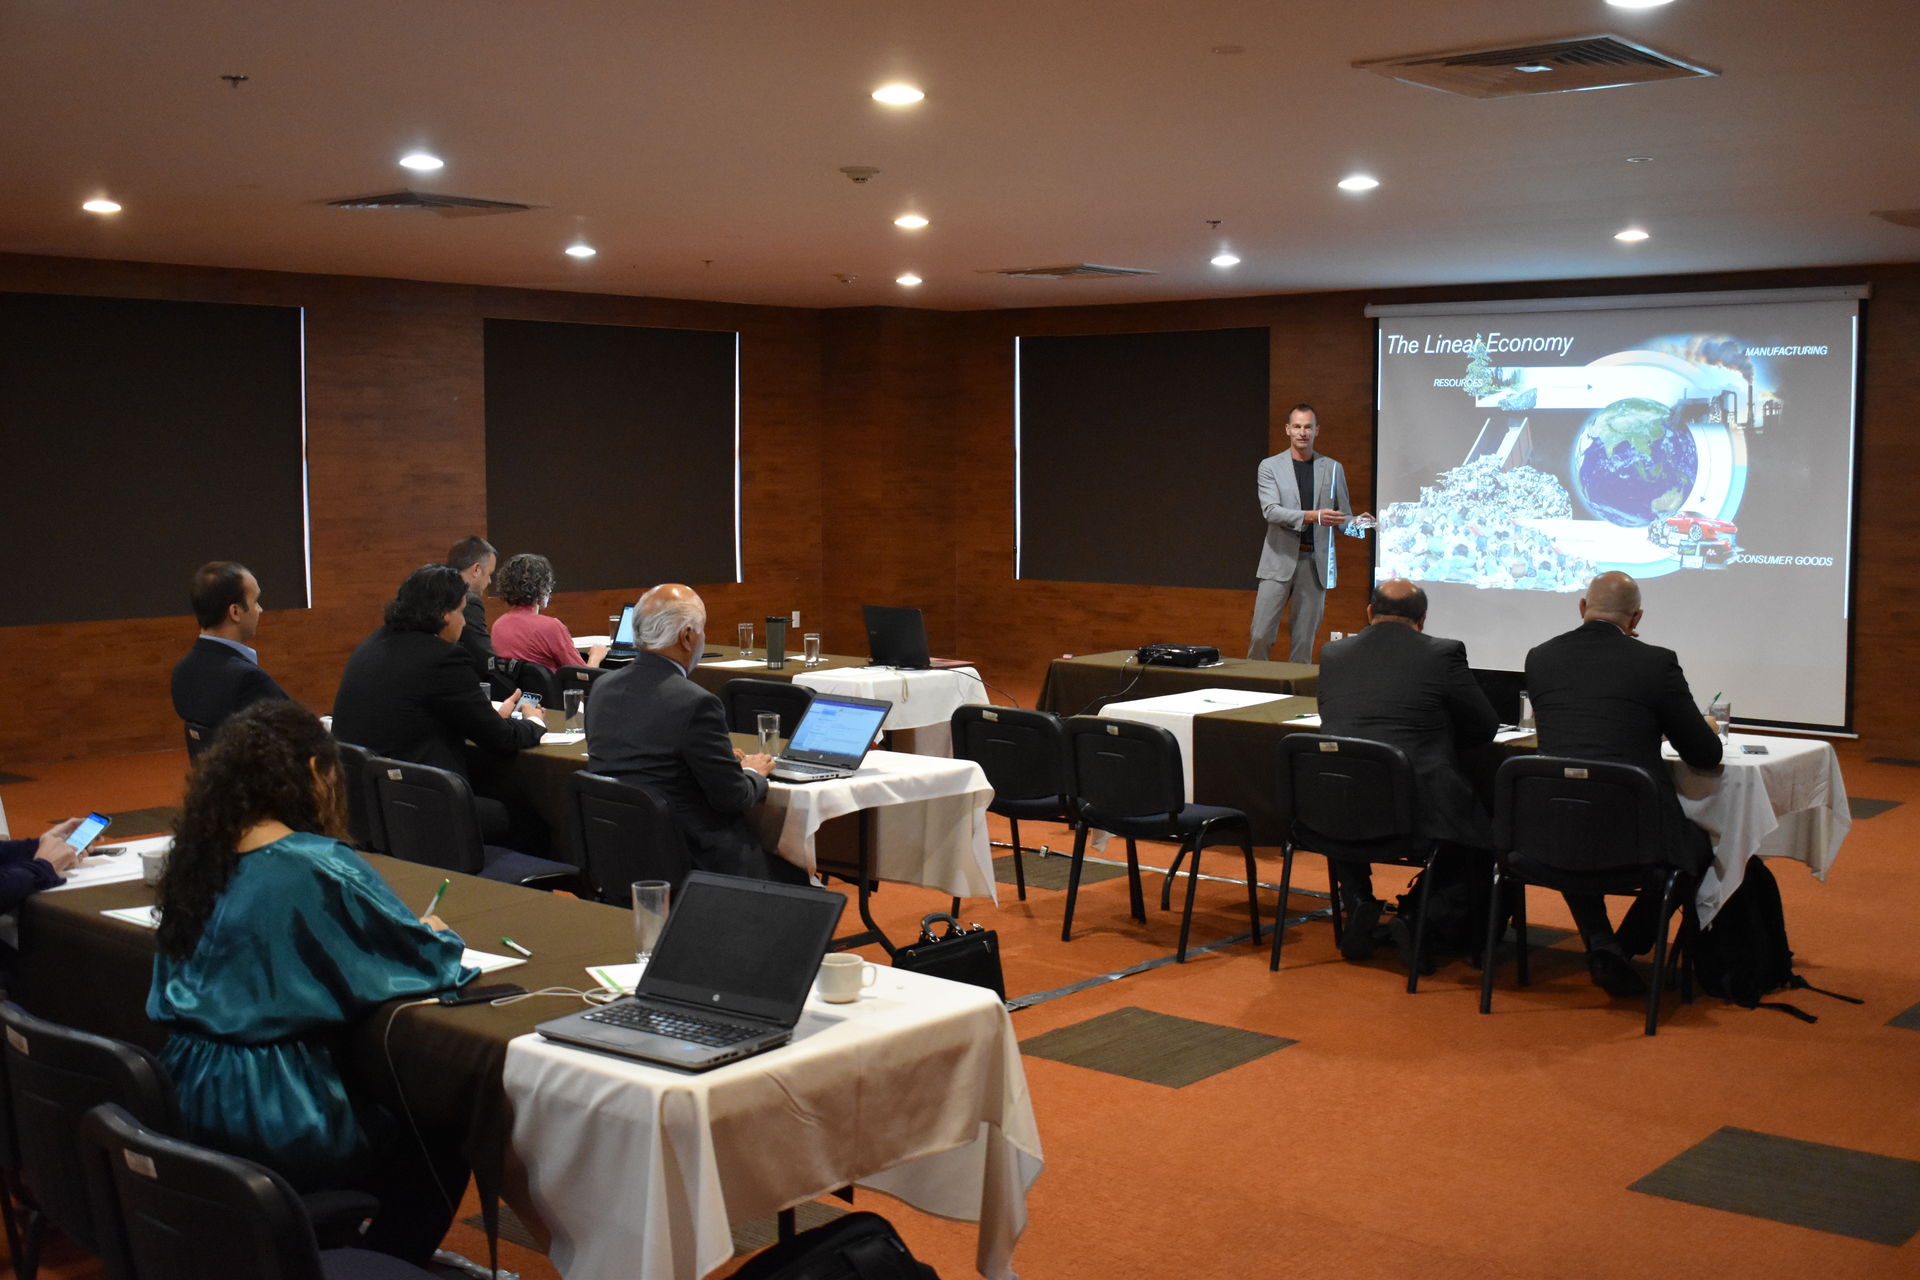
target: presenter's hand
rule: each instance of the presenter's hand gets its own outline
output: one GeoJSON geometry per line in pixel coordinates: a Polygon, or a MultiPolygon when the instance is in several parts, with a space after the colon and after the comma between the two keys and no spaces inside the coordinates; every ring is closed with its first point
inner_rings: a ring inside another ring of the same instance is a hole
{"type": "Polygon", "coordinates": [[[1346,523],[1348,516],[1336,509],[1317,509],[1307,513],[1309,523],[1324,526],[1336,526],[1346,523]]]}
{"type": "Polygon", "coordinates": [[[586,665],[590,667],[599,667],[609,651],[609,646],[604,644],[593,645],[589,651],[586,665]]]}
{"type": "Polygon", "coordinates": [[[741,763],[743,768],[753,771],[764,777],[769,775],[774,765],[773,756],[764,753],[742,756],[741,763]]]}

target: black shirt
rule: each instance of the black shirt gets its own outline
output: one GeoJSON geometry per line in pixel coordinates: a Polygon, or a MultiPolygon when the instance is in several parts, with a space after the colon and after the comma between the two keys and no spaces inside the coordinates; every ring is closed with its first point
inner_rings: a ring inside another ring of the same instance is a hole
{"type": "MultiPolygon", "coordinates": [[[[1311,510],[1314,499],[1313,459],[1302,461],[1296,458],[1293,463],[1302,510],[1311,510]]],[[[1314,527],[1311,523],[1303,525],[1300,535],[1301,549],[1311,549],[1314,545],[1314,527]]]]}

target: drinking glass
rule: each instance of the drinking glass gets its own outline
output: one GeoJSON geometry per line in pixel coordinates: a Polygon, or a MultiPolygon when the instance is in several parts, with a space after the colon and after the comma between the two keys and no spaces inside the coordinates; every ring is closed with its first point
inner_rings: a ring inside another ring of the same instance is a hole
{"type": "Polygon", "coordinates": [[[803,638],[803,650],[804,664],[809,667],[820,664],[820,633],[804,633],[803,638]]]}
{"type": "Polygon", "coordinates": [[[778,712],[763,711],[756,713],[757,742],[759,751],[767,752],[771,743],[780,736],[780,718],[778,712]]]}
{"type": "Polygon", "coordinates": [[[563,691],[563,702],[568,729],[584,729],[584,713],[587,689],[579,687],[570,687],[563,691]]]}
{"type": "Polygon", "coordinates": [[[1724,744],[1729,740],[1731,716],[1731,703],[1729,699],[1722,698],[1711,701],[1708,713],[1714,721],[1719,735],[1724,744]]]}
{"type": "Polygon", "coordinates": [[[741,658],[750,657],[753,645],[754,627],[752,623],[739,623],[738,628],[738,638],[741,658]]]}
{"type": "Polygon", "coordinates": [[[649,960],[666,923],[669,910],[670,883],[662,880],[643,880],[632,883],[633,919],[636,960],[643,963],[649,960]]]}
{"type": "Polygon", "coordinates": [[[1523,689],[1519,696],[1519,728],[1529,731],[1536,731],[1535,715],[1530,695],[1523,689]]]}

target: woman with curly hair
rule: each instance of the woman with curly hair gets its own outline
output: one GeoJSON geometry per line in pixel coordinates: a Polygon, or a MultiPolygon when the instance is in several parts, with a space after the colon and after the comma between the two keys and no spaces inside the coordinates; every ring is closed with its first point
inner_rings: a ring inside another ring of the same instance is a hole
{"type": "Polygon", "coordinates": [[[289,701],[266,701],[235,714],[195,764],[156,899],[160,920],[147,1016],[170,1033],[161,1057],[172,1075],[187,1137],[273,1167],[302,1191],[364,1186],[383,1203],[366,1245],[423,1264],[447,1230],[467,1173],[445,1144],[431,1155],[397,1129],[381,1107],[350,1086],[342,1059],[348,1029],[385,1001],[459,987],[478,972],[462,965],[463,943],[436,918],[417,919],[364,860],[344,843],[344,789],[335,742],[312,713],[289,701]]]}
{"type": "MultiPolygon", "coordinates": [[[[496,592],[511,608],[493,624],[493,642],[496,655],[533,662],[553,672],[560,667],[580,664],[579,652],[566,625],[559,619],[541,614],[557,584],[550,561],[544,556],[523,553],[509,558],[496,577],[496,592]]],[[[585,666],[598,667],[608,652],[606,645],[597,645],[590,651],[585,666]]]]}

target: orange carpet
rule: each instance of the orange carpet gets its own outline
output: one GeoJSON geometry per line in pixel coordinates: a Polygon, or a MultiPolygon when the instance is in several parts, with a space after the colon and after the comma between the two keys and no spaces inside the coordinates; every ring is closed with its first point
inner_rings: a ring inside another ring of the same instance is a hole
{"type": "MultiPolygon", "coordinates": [[[[1709,999],[1669,1006],[1656,1039],[1642,1037],[1640,1003],[1609,1000],[1589,983],[1575,942],[1537,954],[1534,985],[1522,992],[1504,964],[1491,1017],[1477,1014],[1477,975],[1455,961],[1408,996],[1390,952],[1368,966],[1341,962],[1324,921],[1294,928],[1281,973],[1268,972],[1265,949],[1245,942],[1015,1012],[1022,1040],[1127,1008],[1282,1037],[1297,1042],[1178,1089],[1028,1055],[1026,1065],[1047,1159],[1015,1263],[1028,1278],[1320,1276],[1655,1277],[1703,1267],[1746,1278],[1920,1275],[1920,1242],[1880,1243],[1628,1190],[1631,1184],[1726,1126],[1920,1162],[1920,1031],[1886,1024],[1920,1002],[1920,943],[1906,925],[1920,896],[1920,772],[1841,753],[1849,793],[1901,803],[1855,825],[1826,885],[1795,863],[1775,863],[1800,973],[1867,1002],[1855,1007],[1801,992],[1791,998],[1821,1019],[1814,1025],[1709,999]]],[[[1159,912],[1153,877],[1146,926],[1128,920],[1123,878],[1083,888],[1072,943],[1058,940],[1064,893],[1034,888],[1027,902],[971,903],[964,914],[1000,930],[1010,995],[1046,991],[1171,953],[1178,912],[1159,912]]],[[[171,804],[179,795],[180,752],[64,765],[5,765],[33,780],[0,787],[16,835],[71,812],[171,804]]],[[[876,1193],[860,1192],[857,1204],[893,1218],[916,1253],[949,1278],[973,1274],[973,1228],[928,1217],[876,1193]]],[[[1193,941],[1202,946],[1246,929],[1243,891],[1220,881],[1202,884],[1193,941]]],[[[881,923],[897,938],[946,900],[934,892],[887,884],[874,900],[881,923]]],[[[503,1262],[531,1280],[556,1274],[541,1256],[508,1244],[503,1262]]],[[[97,1276],[96,1266],[57,1252],[50,1278],[97,1276]]],[[[1533,895],[1535,924],[1568,925],[1558,900],[1533,895]]],[[[1022,824],[1027,841],[1071,847],[1063,828],[1022,824]]],[[[1325,888],[1323,863],[1305,854],[1295,875],[1304,888],[1325,888]]],[[[450,1247],[484,1257],[479,1233],[460,1227],[450,1247]]],[[[1206,871],[1232,875],[1238,856],[1209,854],[1206,871]]],[[[1278,854],[1262,852],[1262,878],[1278,880],[1278,854]]],[[[1171,849],[1146,846],[1147,860],[1163,864],[1171,849]]]]}

